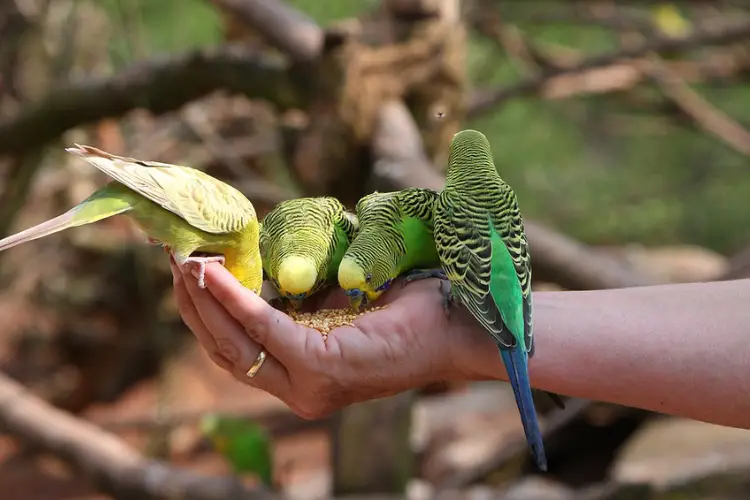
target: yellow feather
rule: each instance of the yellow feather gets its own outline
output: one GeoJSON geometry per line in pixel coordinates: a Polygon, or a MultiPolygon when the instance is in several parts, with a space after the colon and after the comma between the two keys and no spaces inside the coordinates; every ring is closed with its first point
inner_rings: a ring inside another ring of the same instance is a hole
{"type": "Polygon", "coordinates": [[[314,261],[308,258],[296,255],[290,255],[280,261],[278,272],[278,280],[281,292],[285,294],[295,295],[304,293],[313,288],[318,278],[318,270],[314,261]]]}

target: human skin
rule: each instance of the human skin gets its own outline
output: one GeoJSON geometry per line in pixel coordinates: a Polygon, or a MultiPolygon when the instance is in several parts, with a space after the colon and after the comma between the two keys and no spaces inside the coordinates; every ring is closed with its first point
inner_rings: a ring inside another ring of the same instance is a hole
{"type": "MultiPolygon", "coordinates": [[[[402,288],[397,282],[378,302],[388,307],[362,316],[352,326],[332,330],[325,341],[317,331],[301,326],[245,288],[218,263],[206,266],[206,289],[199,289],[189,270],[180,270],[172,263],[175,291],[180,313],[213,361],[241,381],[276,396],[303,418],[320,418],[348,404],[392,394],[438,381],[508,380],[493,340],[462,307],[453,307],[449,319],[444,313],[437,279],[414,282],[402,288]],[[255,378],[249,379],[246,374],[263,344],[269,356],[255,378]]],[[[750,279],[725,282],[681,284],[598,291],[538,292],[534,294],[534,337],[537,349],[529,365],[532,386],[559,394],[609,402],[736,427],[750,428],[750,306],[750,279]]],[[[319,296],[317,307],[342,307],[347,301],[339,290],[319,296]]]]}

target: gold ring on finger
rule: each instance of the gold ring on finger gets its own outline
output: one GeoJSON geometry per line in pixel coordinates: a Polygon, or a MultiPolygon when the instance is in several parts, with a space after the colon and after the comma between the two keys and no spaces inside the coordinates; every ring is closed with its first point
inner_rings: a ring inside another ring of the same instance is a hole
{"type": "Polygon", "coordinates": [[[248,378],[254,378],[264,363],[267,357],[266,351],[262,348],[259,353],[257,357],[252,365],[246,373],[248,378]]]}

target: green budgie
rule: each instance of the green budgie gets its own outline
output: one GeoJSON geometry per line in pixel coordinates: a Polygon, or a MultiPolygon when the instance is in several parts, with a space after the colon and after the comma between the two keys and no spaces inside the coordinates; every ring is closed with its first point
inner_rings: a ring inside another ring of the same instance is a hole
{"type": "Polygon", "coordinates": [[[271,442],[265,430],[260,426],[251,421],[245,419],[216,415],[208,415],[202,419],[200,427],[202,432],[211,442],[215,450],[221,454],[231,465],[236,474],[255,473],[265,486],[273,487],[273,463],[271,442]]]}
{"type": "Polygon", "coordinates": [[[262,282],[262,266],[258,244],[259,230],[255,209],[250,201],[238,190],[198,170],[192,168],[117,156],[89,146],[78,145],[65,150],[81,157],[114,179],[67,212],[43,223],[0,240],[0,251],[70,228],[92,223],[119,214],[128,215],[148,235],[150,243],[164,246],[179,265],[193,262],[198,265],[200,275],[198,285],[205,288],[204,277],[206,262],[220,261],[247,288],[260,293],[262,282]],[[196,252],[209,255],[192,255],[196,252]]]}
{"type": "Polygon", "coordinates": [[[400,191],[383,193],[375,192],[364,197],[357,202],[356,210],[361,229],[344,256],[338,270],[339,284],[349,297],[351,308],[357,311],[363,302],[376,300],[391,284],[394,279],[404,273],[422,268],[439,267],[440,263],[433,238],[433,223],[432,218],[433,206],[438,195],[434,190],[411,188],[400,191]]]}
{"type": "Polygon", "coordinates": [[[434,236],[442,268],[451,284],[450,291],[446,293],[446,312],[452,302],[464,305],[479,322],[492,336],[499,348],[519,410],[526,437],[537,465],[541,470],[546,471],[547,463],[528,376],[528,358],[533,356],[531,279],[531,265],[528,244],[516,196],[511,187],[501,179],[495,167],[488,140],[482,133],[474,130],[462,130],[454,136],[451,143],[446,184],[435,203],[434,214],[434,236]]]}
{"type": "Polygon", "coordinates": [[[339,201],[332,197],[312,197],[288,200],[279,204],[264,217],[260,233],[260,249],[265,273],[282,298],[289,300],[293,307],[299,308],[303,300],[330,284],[335,284],[339,265],[343,256],[357,232],[359,225],[355,215],[347,211],[339,201]]]}

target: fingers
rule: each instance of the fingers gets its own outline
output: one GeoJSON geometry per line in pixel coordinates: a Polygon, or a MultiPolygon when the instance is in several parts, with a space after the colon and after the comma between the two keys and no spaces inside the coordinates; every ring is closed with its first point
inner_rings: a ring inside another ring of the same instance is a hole
{"type": "Polygon", "coordinates": [[[186,279],[176,264],[171,264],[175,283],[175,291],[182,316],[185,322],[194,333],[215,363],[232,374],[239,381],[268,392],[284,400],[289,393],[290,386],[288,372],[279,361],[269,354],[254,377],[250,378],[247,373],[258,358],[261,346],[249,338],[239,323],[209,294],[205,290],[199,289],[195,280],[186,279]]]}
{"type": "Polygon", "coordinates": [[[304,358],[310,342],[317,342],[323,347],[323,339],[318,333],[300,326],[284,313],[273,308],[259,296],[241,285],[224,267],[211,264],[206,267],[206,277],[207,289],[212,297],[243,327],[249,337],[257,343],[266,347],[273,355],[283,360],[281,361],[304,358]]]}
{"type": "Polygon", "coordinates": [[[230,372],[237,380],[251,386],[267,392],[275,396],[284,401],[289,401],[291,393],[291,384],[288,371],[278,360],[266,351],[266,357],[263,363],[256,373],[254,377],[250,378],[248,372],[258,358],[260,351],[259,347],[253,350],[255,356],[239,359],[230,372]]]}
{"type": "Polygon", "coordinates": [[[178,309],[183,320],[188,327],[195,336],[214,362],[226,370],[230,370],[232,366],[228,359],[219,352],[217,345],[206,326],[203,322],[195,307],[187,289],[185,281],[181,272],[170,255],[170,266],[173,276],[173,285],[178,309]]]}

